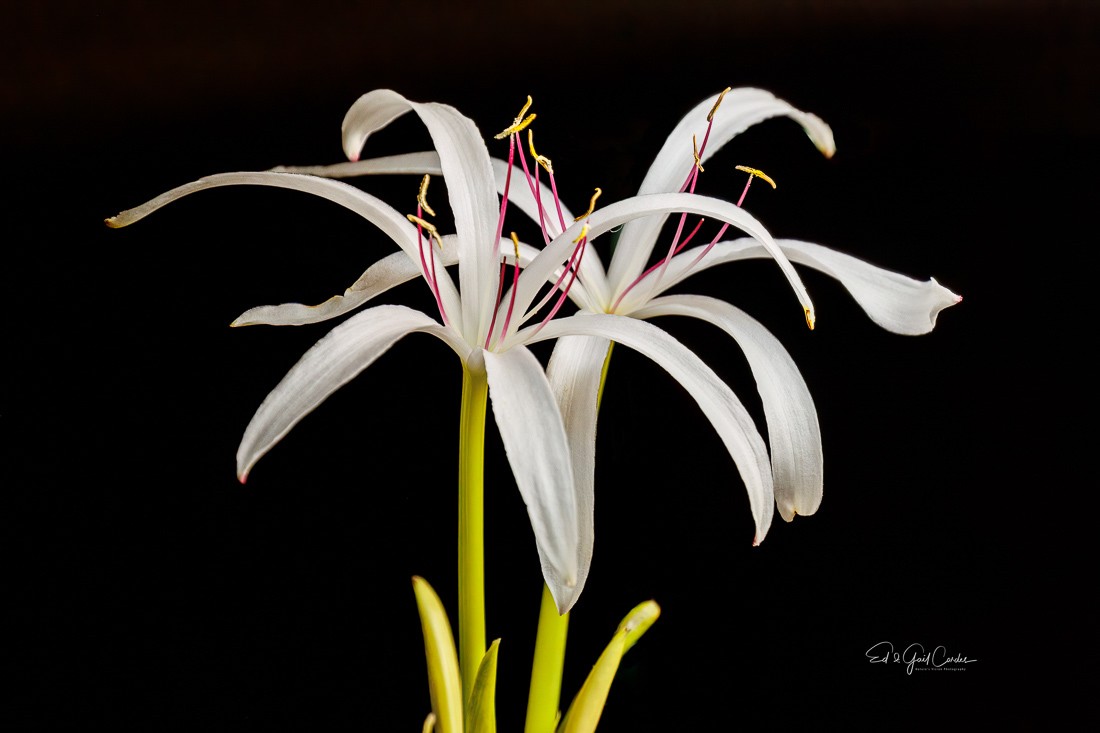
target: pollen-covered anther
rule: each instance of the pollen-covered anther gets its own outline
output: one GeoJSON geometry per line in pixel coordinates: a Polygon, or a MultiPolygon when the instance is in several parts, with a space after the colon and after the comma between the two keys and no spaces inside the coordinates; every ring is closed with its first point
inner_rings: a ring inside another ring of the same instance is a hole
{"type": "Polygon", "coordinates": [[[747,166],[737,165],[736,169],[747,173],[751,176],[760,178],[770,184],[773,189],[775,189],[776,185],[775,181],[761,170],[753,168],[747,166]]]}
{"type": "Polygon", "coordinates": [[[427,204],[426,197],[427,190],[430,180],[430,175],[425,174],[422,180],[419,190],[417,200],[423,211],[432,216],[436,216],[436,214],[432,208],[427,204]]]}
{"type": "Polygon", "coordinates": [[[704,172],[704,168],[701,164],[700,152],[698,147],[696,135],[693,134],[692,138],[693,142],[693,153],[695,165],[699,172],[704,172]]]}
{"type": "Polygon", "coordinates": [[[573,240],[573,243],[577,244],[586,238],[588,234],[589,228],[588,224],[582,225],[582,229],[578,237],[573,240]]]}
{"type": "Polygon", "coordinates": [[[554,174],[552,163],[550,159],[538,154],[535,149],[533,143],[533,129],[528,128],[528,140],[530,153],[537,163],[545,169],[550,175],[554,174]]]}
{"type": "MultiPolygon", "coordinates": [[[[590,204],[586,212],[579,216],[574,218],[574,222],[578,222],[589,217],[593,213],[596,201],[602,193],[602,191],[598,186],[590,200],[590,204]]],[[[587,225],[584,230],[587,231],[587,225]]]]}
{"type": "Polygon", "coordinates": [[[515,262],[518,264],[520,260],[519,244],[517,235],[514,231],[509,234],[513,242],[514,250],[515,262]]]}
{"type": "Polygon", "coordinates": [[[527,100],[514,120],[511,126],[494,136],[497,139],[503,139],[520,132],[528,127],[536,118],[536,114],[532,113],[525,118],[524,115],[530,107],[532,103],[532,97],[528,95],[527,100]]]}
{"type": "Polygon", "coordinates": [[[816,319],[814,312],[811,308],[805,306],[804,312],[807,325],[810,330],[814,330],[816,319]]]}
{"type": "Polygon", "coordinates": [[[708,123],[713,121],[713,118],[721,103],[724,97],[732,88],[727,86],[720,94],[708,115],[707,118],[708,123]]]}
{"type": "Polygon", "coordinates": [[[429,232],[430,236],[436,241],[438,247],[442,250],[442,241],[437,229],[433,224],[417,216],[409,214],[410,215],[406,215],[409,221],[429,232]]]}

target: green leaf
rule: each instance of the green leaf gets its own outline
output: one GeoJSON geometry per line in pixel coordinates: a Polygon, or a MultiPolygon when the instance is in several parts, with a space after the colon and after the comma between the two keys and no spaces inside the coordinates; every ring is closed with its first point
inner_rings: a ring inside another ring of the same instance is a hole
{"type": "Polygon", "coordinates": [[[498,650],[500,639],[495,639],[480,662],[467,709],[466,716],[466,733],[496,733],[495,706],[495,690],[498,650]]]}
{"type": "Polygon", "coordinates": [[[574,699],[559,729],[559,733],[594,733],[608,696],[611,685],[622,657],[658,618],[661,609],[654,601],[647,601],[635,607],[623,620],[574,699]]]}
{"type": "Polygon", "coordinates": [[[449,622],[444,608],[437,594],[423,578],[414,575],[412,580],[423,631],[431,702],[439,733],[463,733],[462,700],[462,690],[457,655],[449,622]]]}

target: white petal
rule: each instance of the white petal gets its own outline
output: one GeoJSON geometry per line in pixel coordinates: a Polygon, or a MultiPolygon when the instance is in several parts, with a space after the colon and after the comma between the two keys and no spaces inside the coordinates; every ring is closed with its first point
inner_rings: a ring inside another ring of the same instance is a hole
{"type": "Polygon", "coordinates": [[[357,158],[368,136],[403,114],[403,109],[414,111],[428,130],[439,156],[442,175],[453,184],[447,187],[448,197],[458,236],[460,279],[463,306],[462,331],[471,342],[483,342],[495,303],[498,280],[499,252],[495,246],[497,242],[496,226],[499,209],[493,172],[482,136],[473,122],[448,105],[412,102],[392,90],[375,90],[360,97],[347,112],[342,128],[345,152],[352,161],[357,158]]]}
{"type": "Polygon", "coordinates": [[[395,174],[442,175],[439,156],[434,150],[372,158],[322,166],[277,166],[271,171],[305,174],[338,179],[369,175],[395,174]]]}
{"type": "MultiPolygon", "coordinates": [[[[381,293],[421,275],[421,266],[413,262],[404,252],[396,252],[378,261],[369,267],[358,280],[341,295],[337,295],[320,304],[311,306],[298,303],[261,306],[250,309],[239,316],[231,325],[235,327],[250,325],[304,325],[335,318],[358,308],[381,293]]],[[[453,238],[443,238],[443,251],[435,250],[436,263],[439,268],[455,263],[457,259],[453,238]]],[[[457,301],[451,305],[457,309],[457,301]]]]}
{"type": "Polygon", "coordinates": [[[546,372],[560,409],[568,440],[573,469],[577,500],[579,563],[576,593],[579,595],[585,584],[591,564],[594,534],[594,485],[597,403],[603,366],[611,343],[603,338],[567,336],[557,339],[546,372]]]}
{"type": "MultiPolygon", "coordinates": [[[[413,262],[419,261],[419,247],[416,229],[405,217],[383,201],[343,182],[312,176],[286,173],[264,172],[236,172],[212,175],[173,189],[139,206],[122,212],[106,220],[109,226],[116,228],[133,224],[166,205],[192,193],[214,188],[233,185],[259,185],[296,190],[316,195],[352,210],[377,226],[397,244],[413,262]]],[[[448,273],[440,268],[436,274],[446,302],[458,303],[458,295],[448,273]]]]}
{"type": "MultiPolygon", "coordinates": [[[[596,210],[589,219],[589,244],[600,235],[627,221],[650,215],[679,211],[700,214],[729,223],[754,237],[774,258],[794,290],[808,318],[813,318],[813,306],[805,287],[793,266],[762,224],[744,210],[728,201],[686,193],[671,193],[631,197],[596,210]]],[[[566,260],[574,245],[572,241],[580,234],[582,223],[576,223],[549,244],[522,273],[515,305],[522,312],[526,312],[539,288],[553,270],[566,260]]],[[[632,247],[632,243],[620,238],[618,245],[619,250],[632,247]]]]}
{"type": "Polygon", "coordinates": [[[762,542],[768,530],[774,511],[774,492],[766,445],[751,417],[735,394],[714,372],[691,351],[656,326],[636,319],[606,314],[584,314],[550,321],[538,332],[533,328],[520,332],[519,336],[531,342],[571,335],[597,336],[615,341],[640,352],[665,369],[696,401],[719,435],[737,466],[746,488],[756,527],[756,542],[762,542]]]}
{"type": "Polygon", "coordinates": [[[521,346],[501,353],[483,351],[489,384],[489,394],[493,411],[516,483],[526,505],[534,533],[544,577],[561,613],[568,611],[579,594],[578,533],[577,501],[567,439],[560,412],[542,366],[530,351],[521,346]]]}
{"type": "Polygon", "coordinates": [[[401,306],[383,305],[362,312],[336,327],[307,351],[262,403],[246,429],[237,453],[237,469],[241,482],[245,481],[253,465],[303,418],[340,387],[356,376],[402,337],[414,331],[428,332],[440,337],[465,357],[465,352],[456,344],[452,333],[421,312],[401,306]]]}
{"type": "MultiPolygon", "coordinates": [[[[817,116],[801,111],[763,89],[739,88],[728,92],[715,115],[712,130],[702,157],[704,163],[734,137],[753,125],[775,116],[787,116],[799,123],[822,153],[829,157],[836,151],[831,128],[817,116]]],[[[707,128],[707,117],[717,99],[717,94],[701,102],[682,119],[667,140],[651,166],[639,190],[639,194],[679,191],[694,164],[691,149],[692,135],[701,145],[707,128]]],[[[630,223],[625,226],[620,240],[632,243],[629,250],[616,251],[610,266],[609,278],[621,288],[630,283],[643,271],[666,217],[662,216],[630,223]]]]}
{"type": "Polygon", "coordinates": [[[810,515],[818,510],[822,495],[823,460],[820,428],[816,410],[810,392],[794,361],[779,341],[757,321],[739,309],[723,301],[703,296],[675,295],[653,300],[649,305],[633,314],[637,318],[677,315],[698,318],[719,327],[736,340],[743,351],[756,381],[767,422],[775,497],[780,514],[788,522],[797,514],[810,515]]]}
{"type": "MultiPolygon", "coordinates": [[[[792,262],[813,268],[838,280],[848,291],[874,322],[884,329],[903,335],[921,335],[933,331],[939,311],[961,302],[962,298],[932,279],[921,281],[873,265],[850,255],[814,243],[780,238],[777,243],[792,262]]],[[[719,264],[751,258],[766,258],[771,255],[754,240],[739,239],[728,242],[719,242],[693,269],[687,267],[697,256],[690,250],[677,255],[670,264],[660,289],[664,290],[697,271],[719,264]]]]}

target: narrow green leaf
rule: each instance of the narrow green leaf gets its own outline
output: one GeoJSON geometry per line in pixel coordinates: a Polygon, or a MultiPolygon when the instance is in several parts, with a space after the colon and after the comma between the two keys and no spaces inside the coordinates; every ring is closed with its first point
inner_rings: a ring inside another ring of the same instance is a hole
{"type": "Polygon", "coordinates": [[[457,655],[449,622],[444,608],[437,594],[423,578],[413,576],[413,587],[420,616],[424,640],[431,702],[439,733],[463,733],[462,702],[462,690],[457,655]]]}
{"type": "Polygon", "coordinates": [[[500,639],[496,639],[491,644],[480,663],[467,708],[466,719],[466,733],[496,733],[495,704],[495,690],[498,650],[500,639]]]}
{"type": "Polygon", "coordinates": [[[635,607],[623,620],[574,699],[559,729],[559,733],[594,733],[608,696],[611,685],[622,657],[659,617],[660,608],[654,601],[647,601],[635,607]]]}

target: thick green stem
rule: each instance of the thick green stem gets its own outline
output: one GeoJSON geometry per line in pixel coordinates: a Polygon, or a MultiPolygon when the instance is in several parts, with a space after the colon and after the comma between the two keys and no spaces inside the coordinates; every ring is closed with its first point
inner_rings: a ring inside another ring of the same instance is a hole
{"type": "Polygon", "coordinates": [[[544,584],[538,626],[525,728],[524,733],[553,733],[559,707],[569,614],[559,615],[557,607],[548,587],[544,584]]]}
{"type": "MultiPolygon", "coordinates": [[[[569,614],[559,615],[557,607],[548,587],[544,583],[537,633],[525,728],[523,733],[553,733],[559,708],[569,614]]],[[[597,398],[597,413],[600,407],[614,343],[610,342],[603,366],[597,398]]]]}
{"type": "Polygon", "coordinates": [[[459,656],[464,700],[468,699],[478,668],[486,649],[484,546],[484,442],[488,384],[484,364],[479,358],[475,364],[464,364],[460,423],[458,536],[459,656]]]}

